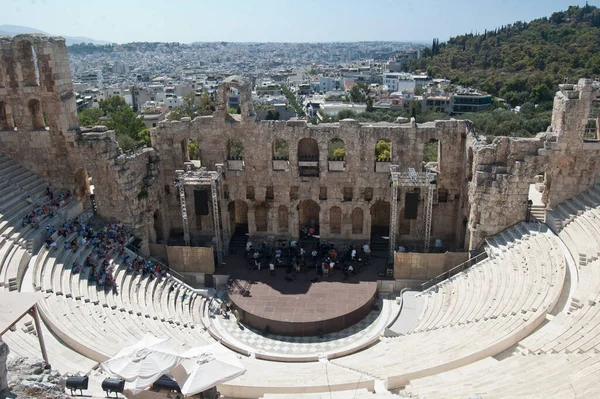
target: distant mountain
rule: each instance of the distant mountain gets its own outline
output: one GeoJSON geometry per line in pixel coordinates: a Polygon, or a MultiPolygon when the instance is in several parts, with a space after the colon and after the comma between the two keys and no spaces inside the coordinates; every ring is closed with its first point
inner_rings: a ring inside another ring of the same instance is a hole
{"type": "Polygon", "coordinates": [[[84,43],[90,43],[98,45],[110,44],[110,42],[98,40],[93,39],[85,37],[77,37],[67,36],[52,34],[39,30],[32,28],[23,26],[9,25],[0,25],[0,35],[13,36],[20,34],[26,34],[37,33],[46,35],[51,36],[61,36],[65,38],[67,45],[70,45],[84,43]]]}

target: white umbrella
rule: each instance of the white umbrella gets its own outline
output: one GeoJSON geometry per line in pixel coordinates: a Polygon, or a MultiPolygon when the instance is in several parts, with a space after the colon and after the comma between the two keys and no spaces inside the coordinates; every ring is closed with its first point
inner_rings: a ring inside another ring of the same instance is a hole
{"type": "Polygon", "coordinates": [[[183,395],[190,396],[206,390],[218,384],[225,382],[245,373],[246,370],[234,353],[233,353],[217,342],[208,346],[192,348],[181,355],[186,358],[171,371],[171,373],[178,383],[183,395]]]}
{"type": "Polygon", "coordinates": [[[104,370],[112,375],[120,377],[126,381],[125,388],[130,390],[135,394],[147,388],[164,374],[172,369],[182,360],[182,356],[175,351],[171,346],[168,340],[155,337],[151,334],[146,334],[141,341],[131,346],[123,348],[119,353],[112,358],[102,363],[101,366],[104,370]]]}

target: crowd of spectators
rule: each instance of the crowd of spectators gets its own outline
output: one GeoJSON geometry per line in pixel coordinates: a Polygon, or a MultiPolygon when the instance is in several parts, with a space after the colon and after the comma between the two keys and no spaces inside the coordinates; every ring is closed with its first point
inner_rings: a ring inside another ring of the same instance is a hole
{"type": "Polygon", "coordinates": [[[34,209],[23,217],[22,222],[23,227],[30,225],[35,229],[39,228],[40,220],[45,217],[52,218],[54,217],[56,210],[70,202],[72,195],[70,191],[63,192],[55,196],[55,195],[51,188],[48,186],[45,191],[47,199],[41,206],[29,195],[26,200],[30,204],[34,206],[34,209]]]}
{"type": "Polygon", "coordinates": [[[64,222],[60,227],[48,226],[46,234],[46,247],[49,251],[57,247],[57,241],[60,236],[64,238],[64,248],[75,252],[82,246],[88,244],[92,246],[92,250],[85,260],[83,265],[75,262],[72,267],[72,273],[79,273],[86,267],[90,267],[89,279],[96,282],[98,286],[104,287],[106,291],[112,290],[117,293],[117,286],[114,276],[115,269],[111,260],[121,255],[128,271],[137,274],[150,275],[151,279],[166,275],[166,271],[159,266],[150,261],[129,253],[126,249],[126,245],[133,236],[128,231],[122,223],[109,224],[99,231],[77,219],[64,222]]]}

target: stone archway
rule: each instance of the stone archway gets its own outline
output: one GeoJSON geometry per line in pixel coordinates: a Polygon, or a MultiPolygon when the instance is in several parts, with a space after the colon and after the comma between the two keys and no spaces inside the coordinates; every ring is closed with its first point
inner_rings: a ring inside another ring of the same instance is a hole
{"type": "Polygon", "coordinates": [[[260,202],[255,205],[254,210],[255,224],[255,228],[257,232],[266,233],[268,230],[268,205],[264,202],[260,202]]]}
{"type": "Polygon", "coordinates": [[[231,231],[235,234],[246,234],[248,231],[248,207],[246,202],[241,200],[233,200],[228,205],[228,209],[230,217],[230,221],[231,231]]]}
{"type": "Polygon", "coordinates": [[[390,218],[390,203],[387,201],[378,201],[372,205],[370,209],[371,217],[371,243],[372,247],[376,243],[386,243],[389,238],[390,218]]]}
{"type": "Polygon", "coordinates": [[[319,234],[320,210],[320,206],[313,200],[302,200],[299,205],[299,225],[300,229],[313,227],[315,230],[315,234],[319,234]]]}

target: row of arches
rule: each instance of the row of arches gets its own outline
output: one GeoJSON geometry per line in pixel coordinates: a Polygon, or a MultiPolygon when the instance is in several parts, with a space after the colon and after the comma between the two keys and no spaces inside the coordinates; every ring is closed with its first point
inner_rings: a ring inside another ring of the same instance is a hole
{"type": "MultiPolygon", "coordinates": [[[[297,157],[299,161],[318,161],[320,153],[318,143],[313,138],[303,138],[298,142],[297,153],[297,157]]],[[[337,161],[344,161],[346,158],[346,150],[344,141],[339,138],[334,138],[328,142],[328,160],[337,161]]],[[[289,160],[290,151],[288,142],[285,139],[277,138],[271,143],[272,155],[272,160],[289,160]]],[[[387,139],[381,139],[376,143],[375,152],[376,161],[391,161],[392,148],[391,141],[387,139]]],[[[239,160],[244,158],[244,146],[242,141],[234,138],[228,140],[228,160],[239,160]]]]}
{"type": "MultiPolygon", "coordinates": [[[[27,104],[27,116],[29,119],[29,127],[33,130],[45,129],[47,125],[46,118],[40,101],[36,99],[31,99],[27,104]]],[[[13,130],[18,127],[11,106],[5,102],[0,101],[0,130],[4,131],[9,130],[13,130]]]]}
{"type": "MultiPolygon", "coordinates": [[[[255,229],[257,233],[275,232],[280,233],[290,233],[290,213],[288,207],[284,205],[277,206],[276,221],[276,226],[269,226],[269,208],[267,203],[262,202],[253,205],[255,229]]],[[[322,219],[321,208],[315,200],[302,200],[298,206],[298,225],[299,229],[312,227],[318,235],[322,219]]],[[[371,225],[371,231],[386,235],[389,229],[390,204],[386,201],[378,201],[370,207],[371,225]]],[[[240,200],[234,200],[228,203],[228,209],[230,220],[231,231],[242,230],[248,232],[248,205],[246,201],[240,200]]],[[[328,211],[329,234],[342,234],[342,230],[344,215],[342,208],[338,206],[331,206],[328,211]]],[[[346,217],[350,217],[351,234],[360,235],[364,233],[364,212],[362,208],[355,206],[346,217]]]]}

